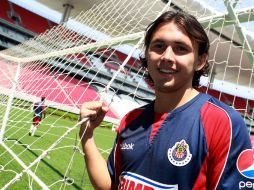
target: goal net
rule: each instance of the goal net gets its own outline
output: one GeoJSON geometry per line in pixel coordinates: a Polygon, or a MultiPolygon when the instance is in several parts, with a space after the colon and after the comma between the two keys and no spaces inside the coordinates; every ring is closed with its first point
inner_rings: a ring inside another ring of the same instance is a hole
{"type": "Polygon", "coordinates": [[[254,48],[254,3],[250,0],[243,1],[209,0],[205,1],[185,0],[168,1],[164,0],[107,0],[97,4],[87,11],[81,13],[64,24],[58,25],[42,34],[21,44],[0,52],[0,180],[0,189],[92,189],[84,164],[82,152],[78,135],[79,127],[79,109],[83,102],[103,99],[110,108],[101,127],[95,130],[96,142],[102,154],[107,158],[113,144],[115,133],[110,130],[118,125],[120,120],[128,111],[152,101],[154,97],[154,92],[144,79],[147,74],[141,65],[139,57],[143,52],[143,37],[146,26],[162,13],[168,10],[184,10],[197,17],[207,32],[211,43],[209,59],[211,66],[211,72],[208,77],[202,77],[200,91],[211,94],[239,111],[245,120],[251,134],[253,128],[254,86],[253,82],[254,48]],[[33,136],[28,136],[31,128],[35,103],[40,101],[41,97],[46,97],[45,103],[47,112],[33,136]]]}

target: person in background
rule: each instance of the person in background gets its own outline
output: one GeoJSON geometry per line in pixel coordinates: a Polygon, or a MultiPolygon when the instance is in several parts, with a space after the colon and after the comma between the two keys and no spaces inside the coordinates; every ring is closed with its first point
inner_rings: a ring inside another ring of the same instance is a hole
{"type": "Polygon", "coordinates": [[[33,110],[34,114],[32,124],[29,132],[29,136],[34,136],[35,133],[39,126],[39,125],[43,118],[45,118],[46,114],[46,108],[45,101],[45,97],[41,97],[41,101],[40,102],[36,102],[34,105],[33,110]]]}
{"type": "Polygon", "coordinates": [[[207,76],[209,69],[208,57],[209,47],[209,40],[206,33],[196,18],[187,13],[179,11],[169,11],[164,13],[148,26],[144,39],[145,49],[144,56],[141,60],[148,73],[148,78],[155,89],[155,100],[145,106],[135,109],[127,114],[122,120],[117,130],[117,136],[112,150],[107,161],[103,159],[95,144],[93,136],[94,129],[99,126],[109,108],[101,102],[88,102],[83,104],[80,111],[80,118],[90,118],[80,126],[80,136],[87,170],[91,181],[95,189],[107,189],[131,190],[137,189],[150,190],[154,189],[203,190],[219,189],[224,190],[241,189],[247,183],[253,184],[253,175],[251,178],[250,171],[253,174],[253,157],[246,157],[246,153],[253,156],[250,140],[245,123],[237,111],[215,98],[207,94],[201,93],[197,90],[201,76],[207,76]]]}

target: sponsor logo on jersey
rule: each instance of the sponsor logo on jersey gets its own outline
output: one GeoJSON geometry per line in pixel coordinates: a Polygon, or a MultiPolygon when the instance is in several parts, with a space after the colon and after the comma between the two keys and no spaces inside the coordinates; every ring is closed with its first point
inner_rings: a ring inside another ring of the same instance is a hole
{"type": "Polygon", "coordinates": [[[192,155],[189,150],[189,146],[186,142],[185,140],[181,140],[180,142],[176,142],[174,146],[173,147],[168,149],[168,158],[171,163],[176,166],[184,166],[189,163],[192,157],[192,155]]]}
{"type": "Polygon", "coordinates": [[[239,189],[244,189],[244,190],[248,189],[253,190],[254,188],[254,182],[252,181],[240,181],[239,184],[239,189]]]}
{"type": "Polygon", "coordinates": [[[254,149],[247,149],[243,151],[242,151],[238,157],[237,162],[237,168],[240,173],[245,177],[249,179],[254,179],[254,149]]]}
{"type": "Polygon", "coordinates": [[[122,150],[133,150],[134,146],[134,144],[132,143],[127,144],[129,143],[123,143],[120,145],[121,149],[122,150]]]}
{"type": "Polygon", "coordinates": [[[123,172],[120,177],[120,181],[118,189],[121,190],[178,190],[178,185],[171,185],[160,183],[135,173],[129,172],[123,172]]]}

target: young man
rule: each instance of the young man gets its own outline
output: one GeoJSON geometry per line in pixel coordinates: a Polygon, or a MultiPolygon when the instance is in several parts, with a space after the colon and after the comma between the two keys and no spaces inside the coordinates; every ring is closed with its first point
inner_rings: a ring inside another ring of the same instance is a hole
{"type": "Polygon", "coordinates": [[[45,97],[42,97],[40,102],[36,102],[34,105],[33,110],[34,111],[33,124],[32,124],[29,132],[29,136],[34,136],[35,133],[38,128],[39,125],[42,119],[42,117],[45,118],[46,114],[46,108],[45,101],[45,97]]]}
{"type": "Polygon", "coordinates": [[[144,190],[159,189],[199,190],[208,189],[221,189],[226,190],[241,189],[243,183],[253,184],[253,178],[242,171],[253,166],[253,158],[248,156],[253,155],[250,141],[246,126],[240,115],[233,109],[216,99],[206,94],[199,93],[195,88],[199,85],[200,76],[208,74],[208,60],[209,40],[200,23],[192,16],[183,12],[169,12],[163,14],[147,27],[145,39],[145,56],[142,60],[149,73],[149,77],[154,87],[156,98],[152,103],[132,111],[123,118],[117,132],[117,137],[112,151],[107,162],[102,157],[97,149],[93,139],[93,130],[99,125],[108,109],[102,102],[90,102],[83,105],[81,109],[81,118],[89,117],[88,122],[82,124],[80,133],[87,169],[92,183],[96,189],[144,190]],[[251,154],[246,155],[246,151],[251,154]]]}

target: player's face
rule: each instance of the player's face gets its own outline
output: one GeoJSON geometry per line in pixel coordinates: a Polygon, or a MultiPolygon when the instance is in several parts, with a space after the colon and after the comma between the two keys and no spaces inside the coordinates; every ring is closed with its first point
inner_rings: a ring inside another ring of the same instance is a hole
{"type": "Polygon", "coordinates": [[[195,70],[199,70],[203,67],[204,63],[203,59],[199,59],[198,52],[198,45],[189,38],[185,32],[184,32],[173,23],[175,22],[169,22],[171,23],[162,24],[159,26],[153,35],[149,46],[146,52],[146,58],[148,62],[148,71],[152,78],[154,82],[155,90],[162,92],[170,92],[182,89],[192,88],[192,81],[195,70]]]}

